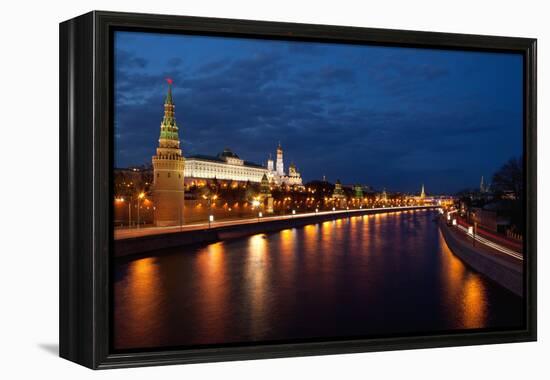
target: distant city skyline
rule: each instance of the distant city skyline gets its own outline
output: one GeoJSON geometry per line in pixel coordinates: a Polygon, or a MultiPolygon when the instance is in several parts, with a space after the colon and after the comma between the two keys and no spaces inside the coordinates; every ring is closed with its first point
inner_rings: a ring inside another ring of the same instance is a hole
{"type": "Polygon", "coordinates": [[[174,80],[173,94],[177,122],[184,156],[199,154],[215,155],[227,147],[244,159],[265,165],[269,154],[273,155],[280,140],[285,154],[285,165],[295,162],[305,182],[325,177],[332,182],[339,178],[345,184],[360,183],[393,191],[418,192],[424,183],[428,193],[454,193],[465,188],[479,187],[481,175],[489,182],[494,172],[510,158],[522,155],[522,58],[520,54],[448,51],[442,50],[245,39],[239,38],[190,36],[129,32],[115,32],[115,167],[150,164],[157,145],[168,76],[174,80]]]}

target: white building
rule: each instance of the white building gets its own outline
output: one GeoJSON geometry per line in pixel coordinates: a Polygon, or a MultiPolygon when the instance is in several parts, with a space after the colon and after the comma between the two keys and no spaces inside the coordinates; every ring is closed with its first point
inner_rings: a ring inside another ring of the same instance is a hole
{"type": "Polygon", "coordinates": [[[184,174],[186,178],[208,179],[212,179],[240,181],[261,182],[263,175],[268,173],[267,167],[243,160],[229,149],[225,149],[224,151],[216,156],[197,155],[185,157],[185,167],[184,174]]]}
{"type": "Polygon", "coordinates": [[[283,151],[280,142],[277,148],[276,157],[277,161],[276,162],[276,174],[281,177],[285,176],[284,172],[283,153],[283,151]]]}
{"type": "Polygon", "coordinates": [[[302,180],[301,175],[298,171],[296,167],[292,162],[289,167],[289,171],[287,183],[290,185],[302,185],[302,180]]]}
{"type": "Polygon", "coordinates": [[[221,153],[216,156],[194,155],[185,157],[185,164],[184,175],[186,179],[213,179],[239,181],[261,182],[264,173],[270,182],[276,185],[302,185],[302,179],[300,174],[294,164],[290,164],[288,175],[284,171],[283,151],[280,143],[277,150],[277,156],[276,165],[270,157],[267,161],[267,167],[251,162],[243,160],[236,154],[227,148],[221,153]]]}

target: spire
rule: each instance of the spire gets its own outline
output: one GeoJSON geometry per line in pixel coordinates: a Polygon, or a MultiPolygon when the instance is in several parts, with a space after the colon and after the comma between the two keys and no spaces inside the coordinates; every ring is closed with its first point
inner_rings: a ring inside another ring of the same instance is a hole
{"type": "Polygon", "coordinates": [[[173,80],[170,78],[166,78],[166,80],[168,84],[168,91],[165,100],[165,105],[173,105],[172,92],[172,88],[173,80]]]}
{"type": "Polygon", "coordinates": [[[423,183],[422,185],[420,197],[423,198],[425,198],[426,194],[425,193],[425,188],[423,183]]]}
{"type": "Polygon", "coordinates": [[[481,176],[480,187],[480,191],[481,193],[485,192],[484,177],[485,176],[481,176]]]}
{"type": "Polygon", "coordinates": [[[175,112],[175,106],[172,97],[172,86],[173,82],[171,78],[166,78],[168,85],[167,95],[166,96],[164,106],[164,114],[160,129],[159,148],[176,149],[175,154],[181,155],[181,151],[179,149],[180,142],[179,138],[178,127],[176,123],[175,112]]]}

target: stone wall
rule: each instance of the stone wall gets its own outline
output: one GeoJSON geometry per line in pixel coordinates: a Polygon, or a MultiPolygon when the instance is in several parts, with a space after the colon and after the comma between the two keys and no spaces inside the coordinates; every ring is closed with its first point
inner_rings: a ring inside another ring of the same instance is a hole
{"type": "Polygon", "coordinates": [[[472,245],[464,241],[459,238],[456,231],[454,231],[440,219],[440,229],[445,240],[449,248],[452,252],[469,266],[505,288],[520,296],[523,296],[523,266],[521,261],[515,264],[501,258],[496,255],[491,255],[487,253],[476,250],[472,245]]]}

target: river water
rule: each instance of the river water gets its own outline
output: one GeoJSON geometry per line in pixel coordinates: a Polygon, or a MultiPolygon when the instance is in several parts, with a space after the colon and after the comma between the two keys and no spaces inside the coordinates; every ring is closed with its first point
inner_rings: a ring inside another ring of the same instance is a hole
{"type": "Polygon", "coordinates": [[[418,210],[346,218],[206,245],[165,250],[144,258],[116,262],[115,271],[113,344],[116,349],[154,348],[252,342],[307,340],[319,338],[373,337],[395,335],[436,333],[485,328],[517,328],[523,325],[523,300],[470,269],[451,253],[438,229],[434,211],[418,210]]]}

